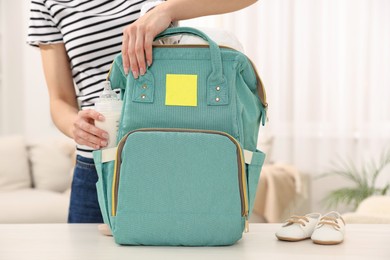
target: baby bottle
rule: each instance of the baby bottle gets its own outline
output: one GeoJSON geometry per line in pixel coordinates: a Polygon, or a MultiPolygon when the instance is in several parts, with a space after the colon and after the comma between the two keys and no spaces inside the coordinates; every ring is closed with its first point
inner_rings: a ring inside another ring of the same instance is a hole
{"type": "Polygon", "coordinates": [[[121,112],[123,101],[119,99],[116,93],[112,90],[111,85],[109,81],[105,81],[103,84],[104,88],[98,100],[95,104],[95,110],[103,115],[105,119],[104,121],[95,121],[95,126],[107,132],[109,136],[107,146],[104,148],[111,148],[116,146],[116,142],[121,112]]]}

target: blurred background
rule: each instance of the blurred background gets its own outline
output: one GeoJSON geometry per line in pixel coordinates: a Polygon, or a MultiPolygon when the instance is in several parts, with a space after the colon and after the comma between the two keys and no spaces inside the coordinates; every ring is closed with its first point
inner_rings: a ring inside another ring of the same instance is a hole
{"type": "MultiPolygon", "coordinates": [[[[390,182],[390,89],[390,0],[262,0],[246,9],[230,14],[206,17],[181,22],[182,25],[219,28],[236,36],[242,44],[248,57],[255,63],[267,92],[269,121],[265,127],[261,127],[259,137],[259,147],[267,153],[267,163],[264,168],[260,182],[265,185],[258,190],[256,221],[280,222],[292,213],[326,212],[335,209],[343,213],[356,212],[361,201],[374,195],[389,197],[388,186],[390,182]],[[327,203],[323,198],[331,196],[327,203]]],[[[48,206],[37,213],[36,219],[20,219],[8,216],[2,209],[0,222],[39,222],[64,221],[66,206],[56,209],[59,216],[55,219],[47,217],[51,203],[57,204],[52,198],[58,196],[66,205],[72,163],[71,154],[72,143],[64,137],[51,122],[47,92],[41,65],[39,50],[34,49],[25,43],[28,23],[29,1],[21,0],[0,0],[0,152],[7,154],[0,157],[1,165],[14,162],[9,168],[14,168],[20,158],[11,157],[7,146],[16,142],[26,147],[26,152],[15,152],[27,157],[27,166],[19,171],[26,171],[28,176],[16,180],[27,178],[22,184],[10,186],[9,175],[3,174],[7,167],[0,168],[0,207],[14,208],[25,200],[22,193],[15,202],[8,202],[16,197],[9,192],[21,189],[38,189],[56,193],[42,199],[48,206]],[[48,179],[53,177],[54,171],[67,173],[67,177],[61,177],[66,184],[51,183],[48,179]],[[34,174],[43,168],[48,172],[42,183],[34,174]],[[47,159],[51,156],[63,161],[49,166],[40,156],[47,159]],[[61,154],[55,155],[60,150],[61,154]]],[[[371,219],[390,222],[390,207],[387,199],[388,209],[384,209],[383,202],[376,201],[373,212],[367,213],[371,219]]],[[[28,202],[25,208],[39,207],[28,202]]],[[[15,215],[20,215],[20,209],[15,209],[15,215]]]]}

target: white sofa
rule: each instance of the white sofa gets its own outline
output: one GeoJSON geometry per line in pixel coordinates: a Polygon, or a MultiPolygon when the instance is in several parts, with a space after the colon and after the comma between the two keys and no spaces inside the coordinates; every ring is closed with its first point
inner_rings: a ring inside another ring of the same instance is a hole
{"type": "Polygon", "coordinates": [[[74,145],[70,140],[53,138],[37,141],[28,142],[21,136],[0,136],[0,209],[0,223],[62,223],[67,222],[72,168],[74,164],[74,145]]]}

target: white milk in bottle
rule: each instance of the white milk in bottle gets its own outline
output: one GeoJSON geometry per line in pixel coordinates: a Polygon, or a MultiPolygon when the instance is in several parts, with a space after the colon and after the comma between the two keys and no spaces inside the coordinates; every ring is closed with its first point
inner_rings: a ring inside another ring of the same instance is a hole
{"type": "Polygon", "coordinates": [[[112,89],[109,81],[106,81],[103,83],[104,89],[95,105],[95,110],[103,115],[105,119],[104,121],[95,120],[95,126],[107,132],[109,136],[107,146],[104,148],[111,148],[116,146],[116,142],[119,125],[120,118],[123,101],[119,99],[116,93],[112,89]]]}

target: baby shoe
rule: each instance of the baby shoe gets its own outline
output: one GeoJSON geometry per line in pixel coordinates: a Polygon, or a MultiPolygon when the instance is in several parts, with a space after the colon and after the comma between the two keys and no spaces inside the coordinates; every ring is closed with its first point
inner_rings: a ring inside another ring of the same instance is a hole
{"type": "Polygon", "coordinates": [[[289,218],[280,229],[276,232],[276,236],[279,240],[288,241],[292,242],[299,241],[310,238],[318,222],[321,217],[321,213],[311,213],[304,216],[298,216],[294,215],[289,218]]]}
{"type": "Polygon", "coordinates": [[[341,243],[344,239],[345,229],[345,223],[343,219],[339,213],[335,211],[332,211],[323,216],[318,223],[311,237],[314,243],[318,244],[327,245],[333,245],[341,243]]]}

